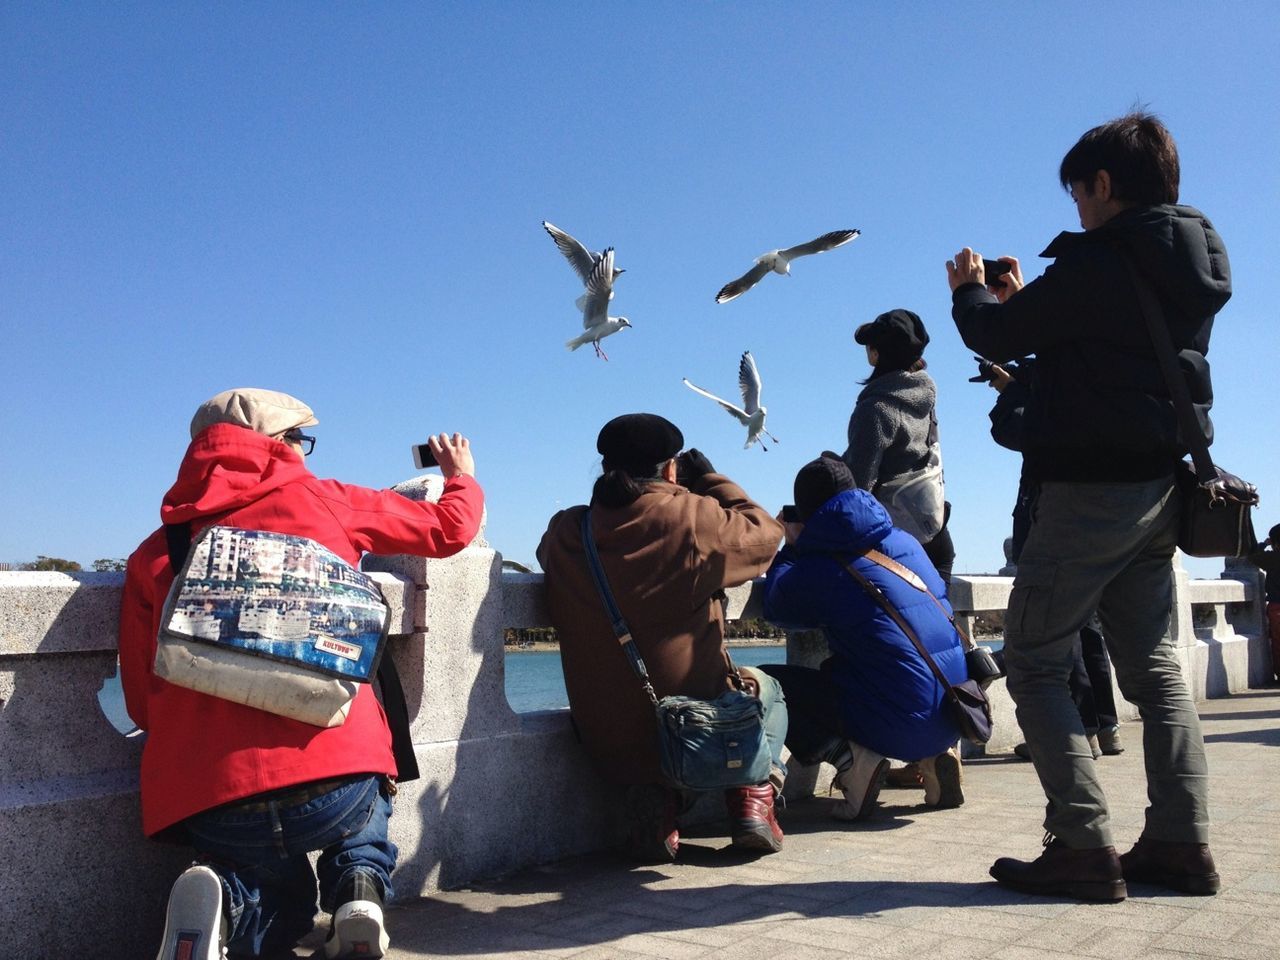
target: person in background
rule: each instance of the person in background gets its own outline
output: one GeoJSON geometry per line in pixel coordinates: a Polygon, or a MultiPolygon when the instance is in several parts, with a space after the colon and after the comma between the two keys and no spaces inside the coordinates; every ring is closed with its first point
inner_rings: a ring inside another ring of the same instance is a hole
{"type": "Polygon", "coordinates": [[[189,523],[192,537],[211,524],[297,535],[317,541],[354,566],[365,552],[445,557],[461,551],[478,533],[484,501],[467,439],[457,434],[430,440],[446,482],[438,503],[416,502],[396,494],[316,478],[303,463],[316,441],[302,430],[319,423],[308,406],[285,393],[244,387],[220,393],[199,407],[191,423],[191,442],[159,512],[163,524],[129,557],[121,605],[119,643],[122,685],[129,716],[147,734],[141,761],[142,828],[149,837],[184,842],[195,848],[197,860],[173,885],[159,960],[217,960],[225,947],[234,958],[287,952],[314,927],[317,899],[334,917],[324,949],[328,959],[383,956],[389,945],[381,908],[390,897],[397,850],[387,833],[397,772],[387,718],[370,685],[361,683],[343,724],[325,729],[170,684],[153,673],[162,608],[175,575],[166,531],[189,523]],[[318,851],[317,872],[307,855],[318,851]]]}
{"type": "MultiPolygon", "coordinates": [[[[1123,752],[1109,658],[1100,623],[1095,612],[1080,630],[1073,654],[1073,663],[1068,682],[1072,699],[1079,713],[1095,759],[1103,755],[1118,755],[1123,752]]],[[[985,375],[989,384],[999,394],[990,414],[992,438],[1003,447],[1021,453],[1025,409],[1031,395],[1035,360],[1023,359],[1015,368],[1012,363],[1008,369],[992,363],[985,375]]],[[[1030,528],[1032,511],[1040,487],[1023,464],[1013,514],[1013,532],[1009,553],[1009,561],[1016,565],[1030,528]]],[[[1023,742],[1014,746],[1014,753],[1026,760],[1031,760],[1029,746],[1023,742]]],[[[1013,292],[1001,284],[990,287],[998,298],[1006,298],[1013,292]]]]}
{"type": "Polygon", "coordinates": [[[1270,529],[1268,536],[1248,558],[1264,572],[1266,581],[1265,591],[1267,617],[1272,658],[1272,672],[1276,681],[1280,683],[1280,523],[1270,529]]]}
{"type": "Polygon", "coordinates": [[[949,584],[955,553],[948,527],[950,504],[945,502],[936,410],[937,387],[927,372],[923,352],[930,339],[919,316],[908,310],[895,308],[856,329],[854,341],[864,346],[872,371],[857,398],[848,426],[848,444],[843,457],[858,488],[869,491],[886,507],[894,525],[917,537],[945,584],[949,584]]]}
{"type": "Polygon", "coordinates": [[[929,807],[955,808],[964,802],[957,742],[960,734],[946,708],[945,691],[903,629],[846,569],[847,563],[879,588],[900,613],[951,684],[968,679],[960,635],[952,622],[942,580],[915,538],[894,527],[884,507],[868,491],[857,489],[844,461],[825,455],[803,466],[794,481],[795,518],[784,523],[786,540],[766,576],[764,610],[766,618],[783,626],[824,629],[831,655],[818,669],[792,665],[770,665],[761,668],[781,682],[792,717],[786,742],[794,757],[805,763],[830,762],[837,770],[834,782],[845,798],[833,813],[840,819],[860,820],[872,813],[891,757],[918,762],[929,807]]]}
{"type": "Polygon", "coordinates": [[[1032,862],[1000,857],[989,871],[1000,884],[1020,891],[1098,901],[1124,900],[1129,882],[1150,883],[1192,894],[1213,895],[1221,884],[1209,847],[1208,774],[1199,719],[1167,632],[1172,598],[1171,566],[1182,503],[1173,479],[1176,465],[1187,453],[1139,299],[1133,271],[1154,289],[1207,437],[1212,390],[1206,358],[1214,317],[1231,296],[1230,270],[1224,245],[1208,219],[1196,209],[1177,205],[1180,174],[1176,145],[1163,123],[1149,114],[1133,113],[1087,131],[1062,159],[1058,178],[1074,200],[1083,233],[1061,233],[1044,252],[1056,261],[1025,287],[1018,265],[1001,282],[1011,290],[1003,301],[986,288],[982,256],[966,246],[946,266],[956,326],[969,349],[998,363],[1035,354],[1037,380],[1026,408],[1023,461],[1040,486],[1006,615],[1007,685],[1047,799],[1045,851],[1032,862]],[[1095,608],[1104,628],[1121,691],[1142,715],[1148,805],[1142,835],[1123,857],[1113,847],[1108,809],[1089,745],[1066,683],[1079,630],[1095,608]]]}
{"type": "MultiPolygon", "coordinates": [[[[536,553],[545,574],[546,604],[559,639],[566,687],[575,728],[596,769],[609,781],[630,787],[629,853],[646,862],[673,861],[678,851],[679,795],[664,781],[659,760],[655,712],[615,635],[590,569],[582,537],[581,518],[589,508],[599,557],[615,600],[628,624],[658,698],[676,694],[710,701],[735,685],[735,673],[726,648],[723,589],[749,581],[767,568],[783,532],[779,523],[695,449],[684,451],[681,430],[663,417],[639,412],[606,422],[596,439],[604,471],[594,485],[590,502],[553,515],[536,553]]],[[[786,704],[777,683],[765,673],[740,668],[750,690],[762,700],[765,728],[772,754],[771,780],[725,791],[734,847],[765,853],[779,851],[784,838],[773,808],[786,774],[781,755],[787,724],[786,704]]]]}

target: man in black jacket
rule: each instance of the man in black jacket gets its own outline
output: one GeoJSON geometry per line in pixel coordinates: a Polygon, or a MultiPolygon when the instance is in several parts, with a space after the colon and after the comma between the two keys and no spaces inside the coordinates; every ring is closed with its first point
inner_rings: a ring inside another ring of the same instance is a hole
{"type": "Polygon", "coordinates": [[[1193,208],[1177,205],[1179,173],[1176,147],[1167,129],[1150,114],[1131,114],[1088,131],[1061,161],[1060,180],[1075,201],[1084,233],[1064,232],[1042,254],[1056,261],[1024,288],[1018,263],[994,294],[986,289],[982,258],[966,247],[947,266],[955,322],[966,345],[996,362],[1035,354],[1037,376],[1024,414],[1024,466],[1040,485],[1006,618],[1008,687],[1048,800],[1045,827],[1053,839],[1034,862],[1001,857],[990,870],[998,882],[1015,889],[1095,900],[1122,900],[1127,894],[1126,881],[1153,883],[1191,893],[1212,894],[1220,884],[1208,847],[1207,771],[1200,724],[1167,632],[1172,595],[1170,563],[1176,544],[1179,498],[1173,483],[1173,467],[1186,452],[1130,273],[1130,260],[1157,295],[1206,437],[1212,392],[1206,355],[1214,316],[1231,295],[1226,250],[1209,221],[1193,208]],[[1121,689],[1143,716],[1149,805],[1142,835],[1130,852],[1118,858],[1111,839],[1107,808],[1081,722],[1067,690],[1073,640],[1093,609],[1098,609],[1121,689]]]}

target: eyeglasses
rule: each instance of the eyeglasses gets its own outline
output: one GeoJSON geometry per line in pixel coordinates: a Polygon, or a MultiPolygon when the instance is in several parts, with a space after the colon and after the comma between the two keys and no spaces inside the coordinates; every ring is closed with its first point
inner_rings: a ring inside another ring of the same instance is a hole
{"type": "Polygon", "coordinates": [[[284,434],[282,438],[284,442],[291,444],[297,444],[301,446],[303,456],[310,456],[314,450],[317,439],[313,436],[303,434],[297,430],[290,430],[284,434]]]}

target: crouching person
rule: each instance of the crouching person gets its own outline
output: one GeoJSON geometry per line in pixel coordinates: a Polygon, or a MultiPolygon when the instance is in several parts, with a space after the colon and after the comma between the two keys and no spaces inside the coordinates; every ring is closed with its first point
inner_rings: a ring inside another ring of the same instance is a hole
{"type": "Polygon", "coordinates": [[[790,722],[787,744],[794,758],[805,763],[829,762],[838,769],[835,781],[845,796],[834,812],[839,819],[860,820],[873,812],[891,758],[918,762],[929,807],[955,807],[963,803],[959,754],[956,745],[960,735],[945,706],[944,689],[907,634],[859,578],[878,588],[915,634],[951,684],[967,679],[961,640],[950,619],[943,583],[914,536],[894,528],[886,511],[869,492],[856,489],[850,470],[841,460],[823,456],[802,467],[794,481],[795,517],[784,524],[786,543],[766,575],[765,617],[774,623],[800,628],[823,627],[831,653],[818,670],[789,664],[761,667],[781,683],[788,703],[790,722]]]}
{"type": "MultiPolygon", "coordinates": [[[[464,548],[478,532],[483,503],[468,442],[459,435],[431,439],[446,481],[439,503],[415,502],[397,494],[318,479],[303,464],[315,441],[301,430],[318,423],[308,406],[283,393],[242,388],[219,394],[198,409],[190,427],[193,438],[160,511],[163,525],[130,556],[122,601],[119,643],[122,681],[128,713],[147,734],[141,761],[142,826],[148,836],[193,845],[197,861],[173,885],[159,960],[253,957],[285,953],[313,929],[318,899],[334,918],[324,950],[327,958],[381,957],[389,947],[381,909],[390,895],[397,850],[387,835],[398,771],[387,716],[368,682],[357,684],[344,721],[324,727],[190,689],[159,677],[154,666],[165,598],[194,538],[212,524],[268,539],[279,533],[307,539],[332,554],[335,565],[357,566],[364,552],[446,557],[464,548]],[[317,850],[320,856],[314,873],[307,855],[317,850]]],[[[238,578],[268,564],[261,554],[241,555],[238,563],[221,557],[226,577],[238,578]]],[[[300,576],[285,551],[276,566],[300,576]]]]}
{"type": "Polygon", "coordinates": [[[594,485],[590,504],[561,511],[552,518],[536,554],[545,574],[547,606],[559,639],[566,686],[575,727],[596,768],[608,780],[631,787],[629,853],[649,863],[674,860],[678,847],[679,795],[661,766],[654,700],[675,695],[714,701],[743,682],[763,706],[765,742],[754,763],[764,769],[756,782],[725,790],[734,846],[768,853],[780,849],[784,836],[773,811],[785,772],[780,756],[786,731],[786,708],[777,684],[769,676],[733,667],[726,648],[722,588],[746,582],[766,570],[782,534],[781,525],[694,449],[680,454],[684,441],[680,430],[659,415],[631,414],[609,421],[597,436],[604,472],[594,485]],[[611,615],[586,547],[593,541],[601,576],[619,613],[611,615]],[[628,648],[643,662],[652,690],[647,690],[628,648]]]}

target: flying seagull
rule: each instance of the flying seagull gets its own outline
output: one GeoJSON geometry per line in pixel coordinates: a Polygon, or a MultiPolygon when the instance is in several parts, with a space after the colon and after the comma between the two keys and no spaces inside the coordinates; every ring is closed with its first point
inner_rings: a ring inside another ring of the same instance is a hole
{"type": "Polygon", "coordinates": [[[755,266],[741,277],[725,285],[716,296],[716,303],[725,303],[737,298],[754,286],[770,271],[783,275],[790,275],[790,261],[798,257],[824,252],[846,244],[861,235],[858,229],[829,232],[808,243],[766,253],[757,258],[755,266]]]}
{"type": "Polygon", "coordinates": [[[614,250],[610,246],[599,256],[586,280],[587,291],[582,299],[584,333],[566,342],[567,347],[571,352],[586,343],[592,343],[597,356],[607,361],[608,357],[600,346],[599,340],[632,325],[626,317],[610,317],[607,312],[609,301],[612,296],[612,283],[618,272],[613,266],[614,250]]]}
{"type": "Polygon", "coordinates": [[[765,429],[766,408],[760,404],[762,384],[755,362],[749,350],[741,355],[739,367],[739,385],[743,400],[742,409],[691,383],[687,378],[683,379],[684,384],[694,391],[715,401],[747,428],[747,439],[743,449],[749,448],[754,442],[760,442],[762,449],[768,452],[761,435],[768,436],[775,444],[780,441],[765,429]]]}
{"type": "MultiPolygon", "coordinates": [[[[574,237],[544,219],[542,225],[581,280],[584,285],[588,285],[593,270],[604,253],[593,253],[574,237]]],[[[614,267],[610,282],[610,298],[612,298],[612,282],[626,270],[614,267]]],[[[579,310],[584,309],[589,294],[584,294],[575,304],[579,310]]]]}

